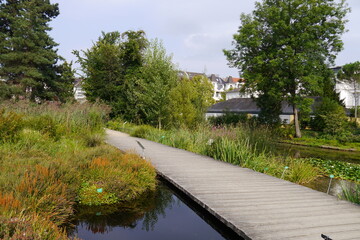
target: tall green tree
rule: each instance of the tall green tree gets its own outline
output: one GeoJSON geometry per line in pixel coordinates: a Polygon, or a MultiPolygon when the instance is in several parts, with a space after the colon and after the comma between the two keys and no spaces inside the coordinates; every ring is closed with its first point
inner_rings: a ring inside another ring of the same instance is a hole
{"type": "Polygon", "coordinates": [[[180,127],[182,126],[191,128],[195,127],[200,123],[204,121],[207,108],[211,106],[214,102],[213,95],[213,87],[209,80],[204,76],[199,75],[192,78],[193,79],[183,78],[177,82],[177,86],[172,90],[171,95],[170,108],[171,106],[172,113],[171,117],[173,126],[176,127],[180,127]]]}
{"type": "Polygon", "coordinates": [[[52,100],[58,98],[59,92],[58,84],[59,76],[59,67],[57,63],[60,58],[55,48],[58,44],[47,34],[51,29],[48,24],[52,19],[56,18],[59,14],[58,4],[51,4],[49,0],[9,0],[0,2],[0,78],[4,80],[2,86],[8,93],[3,96],[24,97],[33,100],[41,100],[39,99],[52,100]]]}
{"type": "Polygon", "coordinates": [[[266,118],[274,118],[281,113],[281,101],[286,100],[293,106],[295,121],[296,137],[301,137],[298,115],[298,106],[302,104],[306,96],[322,92],[322,84],[327,73],[328,65],[333,64],[337,53],[342,49],[343,45],[340,37],[345,30],[345,16],[349,10],[344,0],[340,1],[330,0],[264,0],[255,4],[255,9],[251,15],[241,14],[241,24],[233,42],[234,50],[223,50],[231,66],[239,68],[246,80],[246,88],[259,95],[257,102],[266,118]]]}
{"type": "Polygon", "coordinates": [[[84,51],[75,51],[73,52],[77,57],[82,69],[84,80],[84,88],[88,101],[94,101],[100,99],[109,104],[112,108],[113,115],[122,115],[126,120],[139,121],[140,118],[137,106],[138,102],[136,92],[138,88],[139,71],[144,62],[143,55],[148,43],[144,31],[127,31],[122,34],[117,32],[104,33],[91,48],[84,51]]]}
{"type": "Polygon", "coordinates": [[[65,61],[65,62],[58,66],[57,69],[58,75],[58,79],[54,85],[54,89],[57,93],[56,98],[57,101],[65,102],[74,100],[74,91],[75,75],[75,71],[72,67],[72,62],[69,63],[65,61]]]}
{"type": "Polygon", "coordinates": [[[162,44],[163,43],[156,39],[151,42],[144,54],[144,63],[140,70],[140,77],[138,93],[139,105],[143,117],[143,121],[148,124],[157,125],[160,129],[163,125],[168,126],[170,123],[170,118],[172,111],[169,104],[171,100],[170,93],[177,83],[178,76],[176,68],[172,62],[172,56],[166,54],[166,51],[162,44]]]}
{"type": "Polygon", "coordinates": [[[355,122],[357,122],[358,112],[357,113],[359,103],[360,93],[359,94],[360,88],[360,62],[358,61],[353,63],[345,64],[338,73],[338,79],[346,84],[350,85],[354,99],[355,115],[355,122]]]}

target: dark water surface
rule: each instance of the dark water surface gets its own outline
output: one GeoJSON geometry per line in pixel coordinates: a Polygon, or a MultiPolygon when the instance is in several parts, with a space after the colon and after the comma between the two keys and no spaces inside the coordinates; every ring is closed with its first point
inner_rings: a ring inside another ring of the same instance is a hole
{"type": "Polygon", "coordinates": [[[332,160],[360,164],[360,152],[343,151],[335,150],[304,146],[279,143],[274,145],[274,149],[272,149],[274,153],[278,155],[289,156],[297,158],[317,158],[327,160],[332,160]]]}
{"type": "Polygon", "coordinates": [[[69,234],[87,240],[100,240],[104,239],[109,240],[125,240],[129,239],[134,240],[140,239],[153,240],[169,239],[174,240],[195,240],[204,239],[208,240],[233,239],[241,239],[237,235],[184,196],[179,193],[175,194],[169,185],[160,182],[157,191],[143,199],[142,202],[138,202],[126,207],[116,206],[97,208],[91,207],[78,209],[77,218],[74,223],[76,227],[69,234]]]}

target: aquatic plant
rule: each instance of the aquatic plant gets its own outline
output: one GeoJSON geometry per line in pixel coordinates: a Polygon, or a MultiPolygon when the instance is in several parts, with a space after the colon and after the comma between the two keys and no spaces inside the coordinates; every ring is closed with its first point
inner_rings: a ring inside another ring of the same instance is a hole
{"type": "Polygon", "coordinates": [[[337,178],[354,181],[356,182],[360,182],[360,166],[359,164],[343,162],[331,160],[325,160],[313,158],[309,158],[308,161],[315,166],[317,166],[324,174],[328,176],[332,174],[337,178]]]}
{"type": "Polygon", "coordinates": [[[343,185],[342,186],[342,195],[340,196],[341,198],[354,203],[359,204],[360,204],[360,185],[356,185],[355,187],[347,187],[343,185]]]}

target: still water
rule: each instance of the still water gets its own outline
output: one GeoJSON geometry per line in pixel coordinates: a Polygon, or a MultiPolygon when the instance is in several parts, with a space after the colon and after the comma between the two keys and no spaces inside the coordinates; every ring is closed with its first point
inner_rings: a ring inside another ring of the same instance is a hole
{"type": "Polygon", "coordinates": [[[129,239],[134,240],[140,239],[153,240],[169,239],[176,240],[192,239],[196,240],[203,239],[209,240],[232,239],[240,239],[237,235],[201,209],[201,208],[184,196],[177,193],[166,184],[159,182],[158,189],[153,193],[143,198],[141,202],[132,203],[132,206],[116,206],[97,208],[91,207],[78,209],[77,219],[74,222],[75,228],[69,231],[71,236],[76,236],[82,239],[89,240],[100,240],[104,239],[109,240],[116,240],[120,239],[125,240],[129,239]]]}
{"type": "Polygon", "coordinates": [[[296,145],[286,144],[278,144],[274,145],[273,153],[284,156],[289,156],[297,158],[317,158],[327,160],[332,160],[360,164],[360,152],[342,151],[336,150],[326,149],[315,147],[311,147],[296,145]]]}

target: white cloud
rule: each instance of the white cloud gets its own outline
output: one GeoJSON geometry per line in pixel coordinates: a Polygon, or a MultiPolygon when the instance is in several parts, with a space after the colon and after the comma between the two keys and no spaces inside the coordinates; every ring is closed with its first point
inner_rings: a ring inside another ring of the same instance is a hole
{"type": "MultiPolygon", "coordinates": [[[[174,59],[181,68],[193,71],[202,71],[205,65],[210,73],[218,73],[223,76],[235,74],[236,70],[228,68],[222,50],[231,48],[232,35],[236,32],[240,22],[239,17],[242,12],[251,13],[254,7],[255,0],[225,0],[219,1],[197,0],[77,0],[56,0],[52,2],[58,2],[60,7],[60,16],[51,23],[54,29],[51,33],[56,42],[60,42],[59,53],[69,60],[75,59],[71,53],[72,49],[85,49],[91,47],[92,41],[96,41],[102,31],[112,31],[116,30],[122,32],[129,30],[144,30],[149,38],[157,38],[162,39],[168,52],[174,54],[174,59]]],[[[344,36],[345,49],[339,56],[338,64],[359,60],[360,52],[358,45],[360,41],[359,35],[360,29],[360,0],[348,0],[349,5],[352,9],[349,19],[348,27],[350,31],[344,36]]]]}

